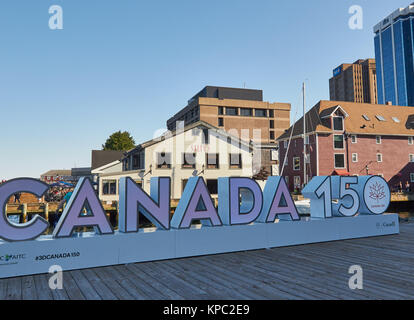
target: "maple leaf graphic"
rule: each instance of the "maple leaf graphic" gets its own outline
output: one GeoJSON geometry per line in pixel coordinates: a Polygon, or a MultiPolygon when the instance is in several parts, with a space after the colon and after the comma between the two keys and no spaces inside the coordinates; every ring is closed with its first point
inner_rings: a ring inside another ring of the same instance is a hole
{"type": "Polygon", "coordinates": [[[377,182],[369,187],[370,189],[369,197],[372,199],[377,201],[378,202],[386,197],[385,191],[384,190],[384,186],[377,182]]]}

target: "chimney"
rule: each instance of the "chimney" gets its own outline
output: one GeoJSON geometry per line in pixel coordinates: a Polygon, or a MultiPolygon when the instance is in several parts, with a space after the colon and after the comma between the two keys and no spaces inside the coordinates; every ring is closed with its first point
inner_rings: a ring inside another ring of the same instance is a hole
{"type": "Polygon", "coordinates": [[[386,105],[391,106],[393,105],[392,101],[387,101],[386,105]]]}

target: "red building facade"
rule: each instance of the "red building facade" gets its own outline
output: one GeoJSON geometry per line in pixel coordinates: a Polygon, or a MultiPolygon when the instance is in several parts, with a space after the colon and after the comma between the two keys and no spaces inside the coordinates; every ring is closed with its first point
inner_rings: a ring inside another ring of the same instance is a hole
{"type": "MultiPolygon", "coordinates": [[[[414,186],[414,108],[410,107],[377,105],[332,101],[321,101],[306,114],[306,125],[307,129],[306,146],[307,159],[306,169],[308,182],[313,176],[338,175],[381,175],[388,181],[391,187],[395,187],[402,183],[404,189],[407,182],[414,186]]],[[[279,138],[280,166],[281,175],[287,180],[290,190],[300,189],[305,181],[304,176],[303,117],[279,138]]]]}

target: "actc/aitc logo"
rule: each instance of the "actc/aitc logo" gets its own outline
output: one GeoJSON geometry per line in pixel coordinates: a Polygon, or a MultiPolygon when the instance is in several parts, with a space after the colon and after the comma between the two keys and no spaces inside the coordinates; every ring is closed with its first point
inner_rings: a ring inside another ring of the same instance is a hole
{"type": "Polygon", "coordinates": [[[0,256],[0,260],[1,262],[5,262],[16,261],[21,260],[26,258],[26,254],[5,254],[7,255],[2,255],[0,256]]]}

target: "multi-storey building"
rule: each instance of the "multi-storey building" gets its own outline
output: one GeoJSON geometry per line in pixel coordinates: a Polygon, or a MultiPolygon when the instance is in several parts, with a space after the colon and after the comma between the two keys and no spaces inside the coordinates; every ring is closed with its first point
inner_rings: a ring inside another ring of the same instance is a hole
{"type": "Polygon", "coordinates": [[[366,104],[332,101],[321,101],[306,114],[306,121],[307,131],[305,139],[306,145],[306,160],[304,156],[303,137],[303,118],[297,122],[279,138],[280,168],[280,175],[285,177],[291,189],[300,188],[304,181],[304,164],[306,161],[307,182],[314,176],[337,175],[382,175],[392,187],[400,183],[414,182],[414,110],[410,108],[399,106],[390,107],[385,105],[366,104]]]}
{"type": "Polygon", "coordinates": [[[374,27],[375,37],[375,51],[377,67],[378,101],[381,105],[390,102],[394,105],[409,106],[414,106],[414,3],[404,9],[400,8],[379,23],[374,27]]]}
{"type": "Polygon", "coordinates": [[[167,128],[175,131],[177,122],[182,121],[187,125],[194,123],[198,121],[203,121],[226,131],[235,136],[239,136],[242,140],[252,140],[257,143],[275,143],[277,138],[290,126],[290,113],[291,105],[288,103],[272,103],[263,101],[263,94],[262,90],[243,89],[207,86],[192,98],[188,101],[188,105],[167,121],[167,128]]]}
{"type": "Polygon", "coordinates": [[[344,101],[362,103],[368,103],[377,104],[377,89],[376,66],[375,59],[367,59],[365,60],[359,60],[351,64],[342,64],[333,70],[333,77],[329,80],[330,90],[330,100],[337,101],[344,101]]]}

